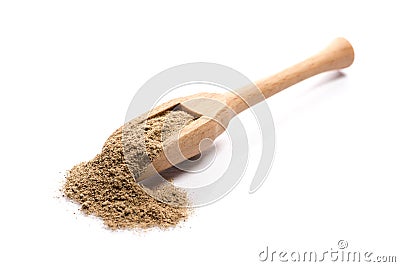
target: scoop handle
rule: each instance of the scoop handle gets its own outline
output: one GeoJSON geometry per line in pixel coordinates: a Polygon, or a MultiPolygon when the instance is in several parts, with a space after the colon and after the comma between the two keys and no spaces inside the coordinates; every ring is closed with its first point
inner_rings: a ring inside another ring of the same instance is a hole
{"type": "Polygon", "coordinates": [[[256,83],[258,89],[253,86],[249,86],[236,90],[236,95],[230,92],[226,94],[227,101],[230,108],[237,113],[238,113],[279,92],[297,83],[315,75],[328,71],[340,69],[348,67],[354,62],[354,51],[352,46],[345,38],[336,38],[329,46],[317,54],[276,74],[265,79],[261,80],[256,83]],[[260,90],[263,96],[261,98],[260,90]]]}

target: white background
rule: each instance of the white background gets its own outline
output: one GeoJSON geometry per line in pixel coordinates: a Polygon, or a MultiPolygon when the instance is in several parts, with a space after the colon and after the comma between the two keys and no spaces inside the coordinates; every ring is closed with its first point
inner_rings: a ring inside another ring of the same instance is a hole
{"type": "Polygon", "coordinates": [[[220,264],[242,266],[271,264],[258,261],[258,255],[267,245],[273,250],[308,251],[323,251],[335,248],[339,239],[347,240],[351,251],[372,251],[379,255],[396,255],[399,262],[399,153],[400,149],[398,64],[400,42],[398,38],[399,13],[394,1],[241,1],[199,1],[195,3],[170,1],[94,1],[0,1],[0,112],[1,116],[0,245],[0,266],[146,266],[203,266],[220,264]],[[275,120],[277,142],[275,160],[268,179],[254,195],[247,194],[253,174],[250,170],[233,192],[217,203],[197,210],[187,223],[169,231],[154,230],[143,233],[126,231],[114,232],[105,229],[98,220],[81,215],[75,206],[57,198],[64,172],[78,162],[91,159],[101,148],[104,141],[112,131],[123,123],[126,110],[136,90],[153,75],[175,65],[199,61],[220,63],[233,68],[256,80],[280,70],[320,50],[337,36],[343,36],[353,43],[356,54],[355,64],[340,77],[335,72],[323,74],[293,87],[267,100],[275,120]]]}

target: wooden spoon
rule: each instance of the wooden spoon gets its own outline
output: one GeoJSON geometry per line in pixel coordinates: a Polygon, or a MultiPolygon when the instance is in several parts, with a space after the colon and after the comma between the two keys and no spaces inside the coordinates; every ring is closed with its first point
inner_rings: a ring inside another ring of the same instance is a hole
{"type": "Polygon", "coordinates": [[[308,78],[323,72],[345,68],[351,65],[354,60],[354,52],[350,43],[345,38],[337,38],[325,49],[313,56],[268,78],[262,80],[256,83],[256,88],[253,84],[235,91],[237,92],[228,92],[224,94],[212,93],[201,93],[186,97],[178,98],[169,101],[155,108],[149,113],[149,117],[155,116],[168,110],[181,109],[195,116],[196,120],[184,127],[180,133],[179,137],[166,140],[163,144],[163,152],[158,155],[146,169],[136,180],[138,182],[152,176],[200,153],[199,145],[202,140],[207,139],[213,140],[222,133],[224,132],[232,117],[250,107],[283,90],[295,84],[308,78]]]}

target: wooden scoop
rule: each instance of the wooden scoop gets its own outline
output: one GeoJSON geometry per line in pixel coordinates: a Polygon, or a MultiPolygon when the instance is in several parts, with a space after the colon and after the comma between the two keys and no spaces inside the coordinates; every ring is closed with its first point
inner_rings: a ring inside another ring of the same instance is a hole
{"type": "Polygon", "coordinates": [[[199,145],[202,140],[206,139],[215,140],[215,138],[225,131],[232,117],[246,109],[287,88],[303,80],[323,72],[345,68],[351,65],[354,60],[354,52],[350,43],[345,38],[337,38],[325,49],[313,56],[268,78],[262,80],[256,83],[256,88],[253,84],[232,92],[228,92],[223,94],[213,93],[201,93],[186,97],[178,98],[169,101],[151,110],[148,116],[152,117],[169,110],[183,110],[195,116],[195,120],[183,128],[178,138],[173,138],[166,140],[163,144],[163,152],[158,155],[146,169],[136,180],[138,182],[152,176],[200,153],[199,145]]]}

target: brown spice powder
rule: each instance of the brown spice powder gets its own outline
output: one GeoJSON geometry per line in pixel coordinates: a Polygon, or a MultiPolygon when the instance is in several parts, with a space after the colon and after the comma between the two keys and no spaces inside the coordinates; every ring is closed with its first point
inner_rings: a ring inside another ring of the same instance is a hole
{"type": "Polygon", "coordinates": [[[100,154],[90,161],[81,163],[73,167],[68,173],[62,190],[65,196],[81,205],[81,209],[84,213],[94,215],[102,219],[105,225],[111,229],[125,229],[140,228],[145,229],[153,227],[167,228],[176,225],[188,217],[188,198],[185,192],[171,185],[153,190],[152,194],[165,201],[170,202],[175,205],[170,205],[157,200],[145,192],[151,189],[144,188],[135,182],[134,178],[141,174],[155,157],[161,152],[163,142],[169,138],[176,136],[183,127],[194,120],[193,116],[183,111],[168,111],[163,114],[146,120],[146,114],[134,119],[118,129],[107,139],[100,154]]]}

